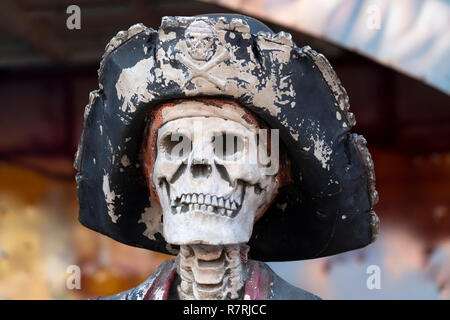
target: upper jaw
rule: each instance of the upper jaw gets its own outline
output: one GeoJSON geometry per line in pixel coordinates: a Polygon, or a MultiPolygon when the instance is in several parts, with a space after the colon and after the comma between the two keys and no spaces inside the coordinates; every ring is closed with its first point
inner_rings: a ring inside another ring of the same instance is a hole
{"type": "Polygon", "coordinates": [[[224,195],[208,193],[209,192],[199,193],[191,192],[187,190],[178,196],[169,195],[170,200],[170,206],[172,214],[176,214],[192,212],[199,212],[207,214],[217,215],[232,218],[238,214],[241,208],[245,193],[245,185],[242,183],[237,183],[236,186],[231,193],[224,195]]]}

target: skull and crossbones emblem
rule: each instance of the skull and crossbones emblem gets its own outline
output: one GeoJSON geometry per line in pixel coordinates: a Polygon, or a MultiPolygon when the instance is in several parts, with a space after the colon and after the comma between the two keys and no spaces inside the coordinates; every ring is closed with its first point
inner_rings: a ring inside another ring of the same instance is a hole
{"type": "Polygon", "coordinates": [[[220,53],[216,54],[217,42],[218,42],[217,38],[212,29],[206,22],[199,20],[194,22],[186,29],[185,36],[188,55],[179,54],[179,59],[185,66],[189,68],[191,72],[189,76],[185,81],[182,87],[184,88],[189,82],[196,78],[202,78],[218,87],[220,90],[225,90],[226,80],[220,78],[209,72],[213,68],[229,58],[228,50],[222,50],[220,53]]]}

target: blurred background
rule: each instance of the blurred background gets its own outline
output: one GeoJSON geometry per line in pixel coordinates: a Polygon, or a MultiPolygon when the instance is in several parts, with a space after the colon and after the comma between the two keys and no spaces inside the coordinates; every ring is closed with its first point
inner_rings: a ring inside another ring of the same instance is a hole
{"type": "Polygon", "coordinates": [[[109,295],[135,286],[146,278],[169,256],[123,245],[83,227],[78,223],[73,160],[82,125],[83,112],[90,91],[98,88],[97,71],[105,46],[116,33],[140,22],[156,29],[164,15],[195,15],[205,13],[242,13],[260,19],[276,32],[283,30],[291,33],[298,46],[309,45],[326,56],[334,67],[350,96],[351,111],[356,115],[357,124],[353,131],[365,136],[374,160],[380,203],[374,208],[381,220],[381,232],[376,242],[365,248],[331,257],[306,261],[270,263],[271,267],[284,279],[325,299],[450,299],[450,0],[234,0],[230,1],[156,0],[1,0],[0,9],[0,299],[78,299],[96,295],[109,295]],[[81,289],[70,289],[66,285],[72,264],[81,269],[81,289]],[[81,13],[79,28],[68,28],[67,22],[73,12],[66,9],[71,5],[78,5],[81,13]],[[369,289],[367,283],[373,264],[380,269],[380,288],[369,289]]]}

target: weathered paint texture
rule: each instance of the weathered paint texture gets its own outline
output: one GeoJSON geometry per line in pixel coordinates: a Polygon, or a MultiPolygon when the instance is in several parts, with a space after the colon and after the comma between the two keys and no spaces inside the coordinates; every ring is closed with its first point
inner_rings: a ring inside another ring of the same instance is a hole
{"type": "MultiPolygon", "coordinates": [[[[355,122],[353,114],[349,110],[349,100],[344,88],[325,57],[308,47],[298,48],[289,35],[283,32],[276,34],[256,20],[242,16],[205,16],[201,17],[165,17],[157,31],[139,24],[118,33],[107,46],[99,70],[99,89],[92,92],[85,112],[84,129],[75,161],[80,207],[80,220],[84,225],[124,243],[168,253],[168,245],[153,224],[154,218],[142,215],[150,207],[149,192],[141,165],[140,153],[151,109],[168,100],[198,97],[227,98],[232,99],[267,123],[270,127],[280,129],[280,138],[291,162],[292,185],[274,201],[263,217],[255,224],[250,242],[250,257],[261,260],[296,260],[324,256],[365,246],[375,237],[377,221],[372,209],[377,201],[373,163],[362,139],[349,132],[355,122]],[[103,180],[106,175],[109,188],[104,193],[103,180]]],[[[177,247],[170,247],[173,254],[177,247]]]]}

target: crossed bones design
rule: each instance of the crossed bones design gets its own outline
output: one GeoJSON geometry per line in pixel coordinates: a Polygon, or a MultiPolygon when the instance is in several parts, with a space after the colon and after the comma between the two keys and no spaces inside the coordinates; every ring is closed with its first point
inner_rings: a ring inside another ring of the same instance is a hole
{"type": "Polygon", "coordinates": [[[216,86],[221,90],[224,90],[226,85],[226,80],[221,79],[210,73],[208,71],[222,62],[230,58],[227,50],[223,50],[219,55],[217,55],[207,62],[201,66],[197,64],[191,59],[184,55],[180,55],[179,58],[184,65],[190,68],[191,72],[189,77],[185,81],[182,87],[183,90],[187,84],[187,83],[198,77],[203,78],[216,86]]]}

